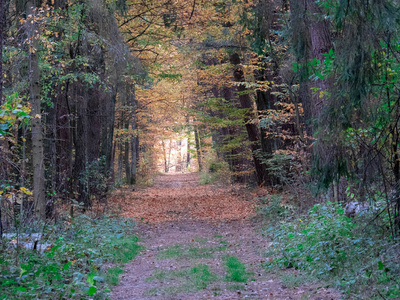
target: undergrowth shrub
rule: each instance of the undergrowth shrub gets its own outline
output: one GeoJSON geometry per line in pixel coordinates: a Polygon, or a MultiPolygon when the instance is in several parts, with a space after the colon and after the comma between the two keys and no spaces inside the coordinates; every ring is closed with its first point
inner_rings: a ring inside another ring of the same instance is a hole
{"type": "MultiPolygon", "coordinates": [[[[56,225],[44,227],[43,234],[49,247],[43,252],[20,247],[16,248],[12,246],[13,240],[3,240],[0,256],[0,299],[87,299],[95,297],[97,299],[105,299],[110,291],[103,268],[104,263],[124,263],[130,260],[140,252],[141,248],[137,243],[137,239],[133,234],[132,230],[134,223],[132,219],[113,219],[106,217],[95,220],[83,215],[56,225]]],[[[115,282],[114,278],[111,283],[115,282]]]]}
{"type": "Polygon", "coordinates": [[[326,205],[316,204],[307,214],[294,221],[283,220],[276,226],[272,226],[266,231],[274,240],[266,255],[272,258],[267,267],[292,268],[302,270],[318,279],[324,280],[344,289],[350,298],[359,297],[364,299],[376,297],[399,298],[400,276],[399,252],[400,246],[388,236],[382,236],[379,230],[370,226],[373,217],[372,213],[364,218],[354,220],[345,216],[343,208],[338,204],[328,202],[326,205]]]}
{"type": "Polygon", "coordinates": [[[270,195],[264,196],[260,199],[260,203],[265,205],[261,205],[258,209],[259,213],[268,218],[272,220],[280,219],[284,218],[288,218],[290,217],[292,212],[293,206],[284,204],[282,204],[281,196],[272,194],[270,195]],[[269,204],[267,205],[264,204],[269,204]]]}
{"type": "Polygon", "coordinates": [[[230,172],[228,163],[226,161],[218,159],[218,158],[214,150],[210,150],[205,157],[204,162],[203,171],[200,172],[200,184],[211,184],[222,181],[226,183],[230,182],[231,172],[230,172]]]}

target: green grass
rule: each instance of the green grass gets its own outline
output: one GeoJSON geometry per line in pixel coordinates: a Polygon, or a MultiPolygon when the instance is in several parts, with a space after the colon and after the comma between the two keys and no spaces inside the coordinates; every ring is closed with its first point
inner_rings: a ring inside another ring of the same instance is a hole
{"type": "Polygon", "coordinates": [[[237,282],[241,282],[246,283],[249,279],[251,274],[247,272],[246,271],[245,266],[237,257],[231,256],[227,256],[225,259],[225,266],[227,270],[228,276],[227,274],[226,278],[228,281],[237,282]]]}
{"type": "Polygon", "coordinates": [[[108,284],[115,286],[119,284],[119,276],[124,272],[122,269],[118,267],[114,267],[107,270],[106,276],[106,280],[108,284]]]}
{"type": "Polygon", "coordinates": [[[224,251],[227,247],[223,246],[219,247],[205,247],[201,248],[193,247],[185,247],[182,245],[175,245],[167,249],[158,253],[157,258],[160,259],[182,258],[193,259],[208,258],[212,258],[214,252],[224,251]]]}
{"type": "MultiPolygon", "coordinates": [[[[177,294],[181,292],[185,292],[198,291],[206,288],[209,284],[217,279],[217,275],[211,272],[208,266],[204,264],[199,264],[194,267],[178,271],[158,271],[152,276],[146,279],[146,281],[166,281],[178,278],[182,278],[182,284],[177,286],[171,286],[166,288],[162,290],[163,293],[172,294],[177,294]]],[[[147,295],[155,295],[159,290],[153,289],[146,292],[147,295]]]]}
{"type": "Polygon", "coordinates": [[[116,263],[126,263],[134,259],[140,252],[144,247],[137,244],[138,240],[137,236],[132,236],[118,239],[115,238],[111,240],[111,247],[112,261],[116,263]]]}

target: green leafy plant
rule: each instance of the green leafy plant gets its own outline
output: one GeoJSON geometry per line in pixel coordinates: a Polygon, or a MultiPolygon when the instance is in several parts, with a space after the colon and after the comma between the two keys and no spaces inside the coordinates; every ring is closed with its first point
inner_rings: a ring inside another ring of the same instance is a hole
{"type": "MultiPolygon", "coordinates": [[[[48,247],[44,252],[18,247],[18,250],[12,247],[12,241],[4,241],[10,247],[0,249],[0,275],[2,279],[0,287],[0,299],[35,299],[39,298],[86,299],[94,296],[99,299],[105,299],[110,290],[105,279],[102,269],[104,263],[124,263],[134,258],[140,251],[142,247],[137,244],[137,238],[130,233],[134,225],[133,220],[107,217],[95,220],[83,215],[76,218],[54,225],[46,227],[43,233],[48,247]]],[[[110,284],[117,282],[117,270],[111,274],[110,284]]]]}
{"type": "Polygon", "coordinates": [[[225,259],[225,264],[227,271],[228,275],[226,277],[227,280],[235,282],[246,282],[249,280],[251,273],[246,272],[246,270],[245,266],[237,257],[231,256],[227,256],[225,259]]]}
{"type": "Polygon", "coordinates": [[[329,202],[325,205],[319,204],[314,206],[308,213],[294,221],[281,221],[279,225],[270,227],[266,232],[271,236],[274,242],[266,253],[270,260],[267,267],[292,268],[304,271],[308,275],[329,282],[343,288],[350,293],[358,293],[368,298],[381,294],[386,297],[396,298],[399,292],[400,282],[398,275],[400,266],[395,254],[387,249],[398,249],[398,244],[382,236],[373,225],[369,230],[370,220],[374,216],[371,211],[368,219],[366,215],[361,219],[356,221],[344,215],[344,210],[340,204],[329,202]]]}

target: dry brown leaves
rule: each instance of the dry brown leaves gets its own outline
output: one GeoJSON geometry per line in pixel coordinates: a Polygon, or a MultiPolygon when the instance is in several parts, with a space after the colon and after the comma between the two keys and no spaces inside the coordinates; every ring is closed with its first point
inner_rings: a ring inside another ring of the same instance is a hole
{"type": "Polygon", "coordinates": [[[197,220],[237,220],[247,218],[255,214],[255,201],[247,197],[243,186],[234,185],[232,186],[223,186],[209,185],[203,186],[198,184],[198,175],[194,173],[187,174],[179,174],[160,176],[153,187],[133,191],[132,189],[122,189],[115,192],[110,198],[109,203],[111,206],[120,210],[121,215],[127,217],[132,217],[136,219],[151,223],[158,223],[168,221],[197,220]]]}

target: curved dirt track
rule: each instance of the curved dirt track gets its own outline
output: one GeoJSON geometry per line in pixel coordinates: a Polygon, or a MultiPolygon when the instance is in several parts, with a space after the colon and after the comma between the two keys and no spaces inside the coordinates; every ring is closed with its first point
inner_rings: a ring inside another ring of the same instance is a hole
{"type": "Polygon", "coordinates": [[[263,264],[271,258],[263,256],[270,243],[259,233],[259,225],[251,217],[255,215],[254,202],[249,193],[243,186],[202,186],[198,184],[198,174],[161,175],[153,187],[136,191],[122,190],[114,195],[114,201],[118,202],[123,214],[143,221],[138,223],[137,232],[145,251],[125,267],[125,272],[121,277],[120,285],[113,289],[112,299],[226,299],[339,299],[338,295],[328,289],[322,288],[317,284],[287,288],[277,276],[268,273],[263,264]],[[245,266],[248,279],[246,282],[236,282],[228,276],[226,262],[228,257],[235,257],[245,266]],[[195,271],[202,268],[203,272],[200,277],[195,271]]]}

